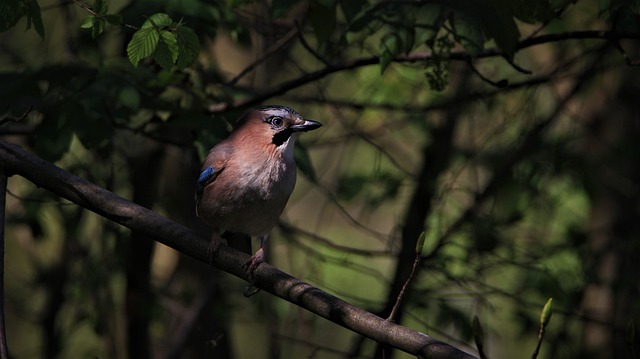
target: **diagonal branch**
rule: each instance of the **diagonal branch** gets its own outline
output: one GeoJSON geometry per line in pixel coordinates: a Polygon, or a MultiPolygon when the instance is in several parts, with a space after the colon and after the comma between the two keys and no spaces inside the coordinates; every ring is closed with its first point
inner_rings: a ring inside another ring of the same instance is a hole
{"type": "MultiPolygon", "coordinates": [[[[216,114],[240,108],[244,108],[257,105],[271,98],[279,96],[292,90],[344,70],[351,70],[366,66],[379,64],[381,59],[377,56],[371,56],[362,58],[350,59],[340,63],[331,64],[312,72],[306,73],[294,79],[280,83],[260,93],[253,96],[230,103],[212,103],[208,108],[209,114],[216,114]]],[[[517,51],[538,45],[563,41],[588,39],[603,40],[614,44],[623,39],[640,39],[640,34],[634,33],[626,33],[604,30],[589,30],[546,34],[524,39],[517,44],[517,51]]],[[[463,61],[468,62],[474,60],[496,57],[507,58],[505,53],[497,47],[485,49],[474,56],[463,50],[452,51],[447,58],[453,61],[463,61]]],[[[398,63],[421,63],[433,58],[433,52],[417,52],[398,56],[392,60],[398,63]]],[[[623,54],[627,63],[635,65],[635,62],[629,60],[624,51],[623,54]]],[[[521,72],[526,72],[511,61],[511,65],[521,72]]]]}
{"type": "MultiPolygon", "coordinates": [[[[196,259],[206,263],[208,259],[207,251],[208,241],[191,230],[70,173],[24,150],[19,146],[0,140],[0,167],[8,174],[17,174],[37,185],[117,223],[158,241],[196,259]]],[[[379,342],[389,345],[416,356],[432,358],[451,358],[470,359],[475,357],[429,336],[385,320],[373,314],[348,303],[283,272],[272,266],[265,263],[259,266],[254,273],[255,286],[325,318],[341,326],[379,342]]],[[[241,268],[249,256],[227,246],[221,246],[211,260],[211,264],[235,276],[247,280],[247,273],[241,268]]]]}

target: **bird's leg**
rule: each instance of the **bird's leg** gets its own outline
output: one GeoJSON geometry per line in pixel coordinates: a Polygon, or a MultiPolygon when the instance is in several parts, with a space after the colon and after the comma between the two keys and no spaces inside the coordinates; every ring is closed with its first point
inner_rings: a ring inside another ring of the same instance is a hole
{"type": "Polygon", "coordinates": [[[260,248],[256,251],[254,255],[252,256],[245,262],[244,267],[248,273],[250,278],[252,277],[253,273],[260,263],[264,262],[264,251],[263,247],[269,235],[265,235],[260,237],[260,248]]]}
{"type": "Polygon", "coordinates": [[[260,237],[260,247],[253,256],[248,259],[243,266],[248,273],[249,279],[249,284],[244,290],[244,296],[249,297],[259,292],[260,289],[254,286],[255,280],[253,273],[257,267],[260,263],[264,262],[264,251],[263,246],[269,235],[267,235],[260,237]]]}
{"type": "Polygon", "coordinates": [[[215,231],[213,233],[207,249],[207,257],[209,266],[213,267],[213,265],[214,259],[217,253],[217,252],[221,245],[225,245],[227,244],[226,239],[223,238],[220,234],[215,231]]]}

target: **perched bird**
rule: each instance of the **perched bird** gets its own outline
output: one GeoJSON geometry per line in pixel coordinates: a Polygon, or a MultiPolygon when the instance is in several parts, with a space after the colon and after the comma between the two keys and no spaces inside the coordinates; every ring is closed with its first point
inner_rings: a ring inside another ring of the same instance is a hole
{"type": "Polygon", "coordinates": [[[321,127],[321,123],[304,118],[291,108],[280,106],[260,106],[250,110],[240,119],[236,128],[227,138],[213,147],[209,152],[204,162],[197,184],[195,196],[197,215],[217,233],[221,235],[225,232],[238,233],[260,238],[260,247],[245,265],[250,275],[264,259],[263,245],[270,232],[277,222],[294,188],[296,180],[296,169],[294,157],[294,144],[298,133],[310,131],[321,127]]]}

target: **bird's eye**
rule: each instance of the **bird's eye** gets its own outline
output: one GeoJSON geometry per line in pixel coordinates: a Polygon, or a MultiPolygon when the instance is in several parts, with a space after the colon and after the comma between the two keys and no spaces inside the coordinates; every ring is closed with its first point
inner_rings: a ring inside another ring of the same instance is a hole
{"type": "Polygon", "coordinates": [[[272,117],[270,122],[272,126],[278,128],[282,126],[284,121],[282,117],[274,116],[276,117],[272,117]]]}

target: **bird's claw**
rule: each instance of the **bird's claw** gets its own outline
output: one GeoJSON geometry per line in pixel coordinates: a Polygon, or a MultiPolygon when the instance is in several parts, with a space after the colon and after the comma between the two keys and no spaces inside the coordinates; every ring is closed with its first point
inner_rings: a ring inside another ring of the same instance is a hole
{"type": "Polygon", "coordinates": [[[249,297],[259,292],[261,290],[254,286],[255,281],[254,272],[261,263],[264,262],[264,252],[262,248],[261,248],[242,265],[243,269],[247,272],[249,281],[249,285],[244,289],[244,296],[249,297]]]}

